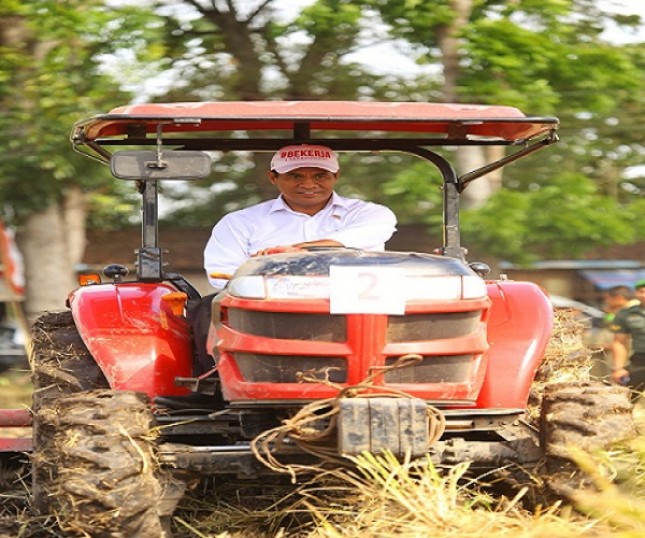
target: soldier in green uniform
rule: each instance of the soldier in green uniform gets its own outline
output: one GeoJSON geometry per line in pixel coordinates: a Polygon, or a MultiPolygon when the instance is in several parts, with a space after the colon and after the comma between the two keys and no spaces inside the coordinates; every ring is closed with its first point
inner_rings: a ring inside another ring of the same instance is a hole
{"type": "Polygon", "coordinates": [[[635,283],[635,296],[639,303],[619,311],[611,323],[610,328],[615,334],[612,346],[612,379],[616,382],[628,385],[635,390],[642,392],[645,388],[645,280],[641,280],[635,283]],[[631,344],[632,354],[628,362],[628,351],[631,338],[631,344]]]}

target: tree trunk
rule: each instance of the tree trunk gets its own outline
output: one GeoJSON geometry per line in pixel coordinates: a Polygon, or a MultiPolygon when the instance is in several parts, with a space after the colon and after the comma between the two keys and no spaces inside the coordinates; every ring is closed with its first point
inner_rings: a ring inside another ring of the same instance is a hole
{"type": "MultiPolygon", "coordinates": [[[[70,236],[80,236],[78,218],[70,220],[76,220],[76,231],[70,235],[68,231],[67,220],[64,209],[64,205],[53,204],[43,211],[31,215],[18,232],[17,241],[25,262],[26,297],[25,310],[28,318],[32,320],[42,312],[56,310],[63,310],[68,293],[76,286],[74,266],[77,260],[73,259],[73,252],[77,255],[79,248],[78,244],[74,246],[70,236]]],[[[78,217],[79,211],[77,210],[71,213],[78,217]]],[[[74,242],[78,243],[78,237],[74,242]]]]}
{"type": "Polygon", "coordinates": [[[447,102],[458,102],[457,87],[457,81],[459,76],[460,68],[459,34],[462,28],[467,24],[473,9],[473,0],[452,0],[451,5],[454,15],[450,25],[442,26],[437,29],[437,42],[442,54],[443,75],[444,75],[443,93],[447,102]]]}
{"type": "MultiPolygon", "coordinates": [[[[457,91],[457,87],[460,69],[460,49],[459,34],[463,27],[467,24],[473,9],[473,0],[452,0],[451,5],[454,15],[450,25],[438,28],[437,35],[437,41],[442,54],[442,61],[444,78],[443,93],[447,102],[459,102],[459,97],[457,91]]],[[[463,208],[477,208],[482,206],[488,198],[499,186],[501,182],[501,170],[482,177],[469,184],[461,197],[463,208]]],[[[464,174],[485,165],[490,159],[492,155],[482,147],[458,147],[456,154],[456,166],[458,175],[464,174]]]]}
{"type": "Polygon", "coordinates": [[[81,263],[86,246],[87,195],[83,192],[79,186],[75,186],[67,190],[63,203],[65,234],[66,239],[69,250],[70,261],[74,265],[81,263]]]}
{"type": "MultiPolygon", "coordinates": [[[[485,176],[475,180],[468,184],[461,197],[461,206],[465,209],[477,208],[482,206],[491,194],[491,188],[487,176],[485,176]]],[[[479,147],[462,147],[457,150],[456,155],[456,165],[458,176],[481,167],[486,164],[483,148],[479,147]]]]}

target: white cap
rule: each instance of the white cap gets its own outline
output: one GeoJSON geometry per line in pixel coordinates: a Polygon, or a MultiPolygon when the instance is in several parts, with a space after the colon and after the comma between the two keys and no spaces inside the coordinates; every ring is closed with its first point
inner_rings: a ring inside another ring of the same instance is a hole
{"type": "Polygon", "coordinates": [[[336,154],[329,147],[318,145],[311,145],[303,144],[301,145],[293,145],[284,147],[275,153],[271,161],[271,169],[279,173],[286,173],[295,169],[305,167],[320,168],[336,174],[340,168],[336,154]]]}

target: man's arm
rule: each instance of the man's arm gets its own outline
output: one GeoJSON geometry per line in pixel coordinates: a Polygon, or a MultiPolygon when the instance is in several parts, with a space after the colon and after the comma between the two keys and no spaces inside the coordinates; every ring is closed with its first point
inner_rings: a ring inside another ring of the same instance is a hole
{"type": "Polygon", "coordinates": [[[612,378],[616,383],[623,377],[629,374],[625,367],[627,363],[628,355],[628,351],[629,335],[624,333],[616,333],[611,347],[612,367],[612,378]]]}
{"type": "Polygon", "coordinates": [[[308,247],[322,246],[323,247],[345,247],[342,243],[333,240],[323,239],[321,240],[297,243],[292,245],[275,246],[262,249],[253,254],[253,256],[265,255],[299,251],[308,247]]]}
{"type": "Polygon", "coordinates": [[[365,203],[362,208],[349,218],[347,224],[340,229],[328,235],[327,239],[338,242],[347,247],[365,249],[373,249],[379,246],[382,250],[382,245],[390,239],[396,230],[397,219],[394,213],[387,207],[373,203],[365,203]]]}
{"type": "Polygon", "coordinates": [[[215,274],[230,275],[250,256],[244,247],[247,243],[245,237],[246,229],[240,219],[235,219],[227,215],[220,220],[214,227],[209,240],[206,245],[204,252],[204,267],[211,285],[215,288],[220,289],[227,283],[227,279],[210,276],[215,274]]]}

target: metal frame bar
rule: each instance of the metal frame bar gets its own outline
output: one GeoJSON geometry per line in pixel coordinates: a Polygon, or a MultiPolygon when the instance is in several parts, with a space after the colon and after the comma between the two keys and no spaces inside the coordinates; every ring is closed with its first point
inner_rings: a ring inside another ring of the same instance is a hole
{"type": "MultiPolygon", "coordinates": [[[[307,137],[308,130],[299,124],[299,128],[295,130],[292,137],[283,136],[274,138],[249,138],[245,139],[227,138],[208,138],[166,137],[164,141],[166,145],[177,147],[187,150],[220,151],[275,151],[289,142],[293,143],[304,142],[311,144],[323,144],[335,150],[362,151],[391,149],[396,150],[404,150],[412,146],[514,146],[527,144],[527,140],[511,141],[484,139],[450,139],[445,137],[407,138],[313,138],[307,137]]],[[[157,143],[156,138],[140,137],[142,138],[121,138],[97,139],[93,141],[80,140],[75,142],[76,146],[85,145],[103,156],[109,157],[110,153],[106,151],[104,147],[135,146],[153,146],[157,143]]],[[[545,134],[550,137],[551,130],[545,134]]]]}
{"type": "Polygon", "coordinates": [[[468,183],[504,166],[539,150],[558,141],[559,139],[556,133],[552,131],[549,137],[542,139],[527,146],[523,149],[496,161],[460,176],[458,180],[462,191],[468,183]]]}
{"type": "MultiPolygon", "coordinates": [[[[443,237],[442,254],[465,261],[465,249],[461,247],[459,214],[460,210],[459,196],[470,182],[558,141],[555,129],[551,129],[541,139],[510,141],[484,139],[478,140],[437,138],[349,138],[311,139],[310,123],[306,121],[294,122],[291,137],[235,139],[229,138],[179,138],[167,137],[162,140],[162,122],[159,122],[155,138],[134,136],[123,139],[74,140],[75,148],[83,145],[95,153],[98,159],[108,163],[112,155],[105,147],[136,146],[155,146],[161,152],[162,143],[177,150],[227,151],[275,151],[290,143],[305,143],[326,145],[337,151],[397,151],[409,153],[431,162],[441,173],[443,180],[443,237]],[[455,170],[446,159],[427,147],[438,146],[524,146],[522,149],[461,176],[457,176],[455,170]]],[[[158,245],[158,186],[156,182],[142,182],[140,186],[143,202],[142,247],[137,252],[137,276],[143,280],[163,278],[162,252],[158,245]]]]}

